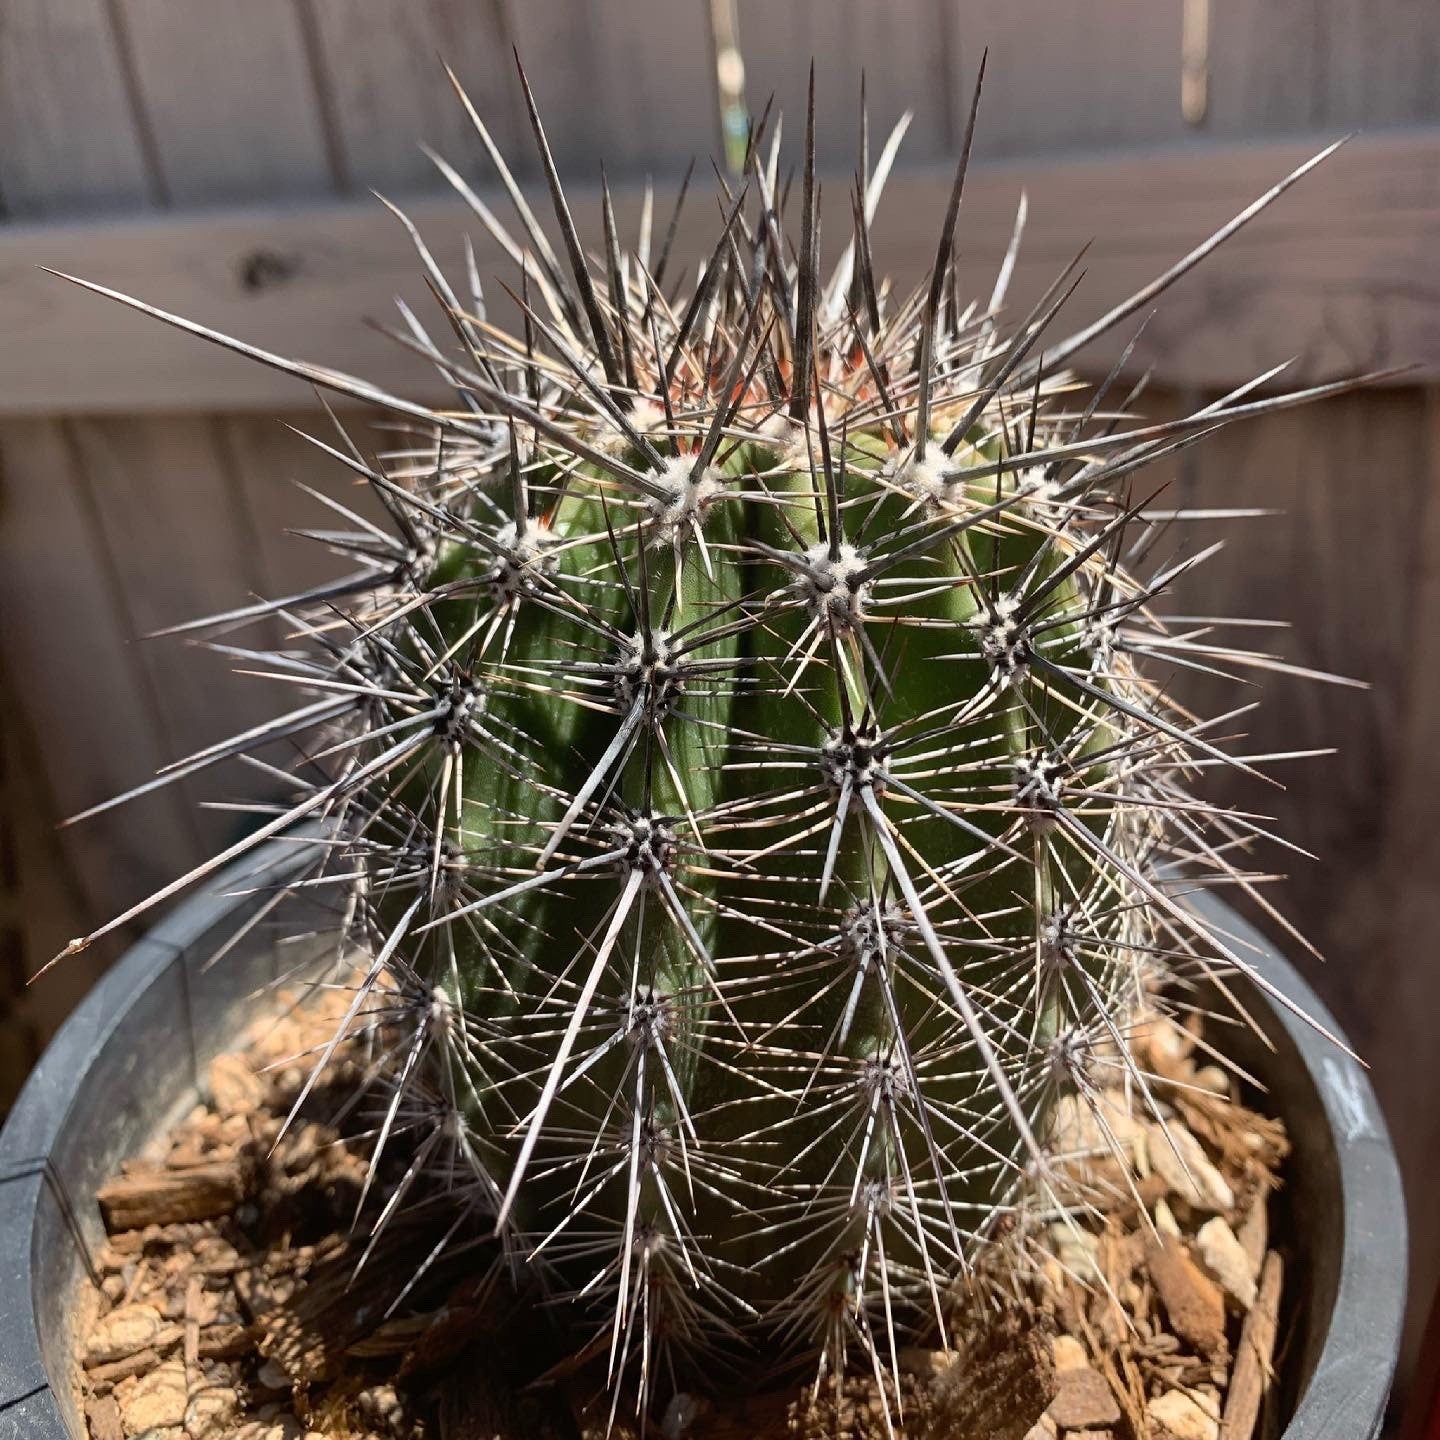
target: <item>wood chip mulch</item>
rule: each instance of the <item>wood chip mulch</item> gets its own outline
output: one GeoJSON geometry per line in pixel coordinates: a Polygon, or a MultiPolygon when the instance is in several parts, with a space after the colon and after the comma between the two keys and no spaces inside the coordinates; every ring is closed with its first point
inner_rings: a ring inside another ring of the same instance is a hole
{"type": "MultiPolygon", "coordinates": [[[[434,1246],[434,1227],[392,1225],[353,1282],[367,1231],[353,1225],[368,1166],[353,1115],[344,1135],[327,1123],[362,1078],[362,1055],[347,1041],[285,1135],[280,1128],[307,1080],[300,1056],[333,1031],[348,998],[340,989],[319,992],[255,1028],[242,1049],[212,1062],[207,1095],[151,1155],[131,1162],[98,1195],[110,1240],[98,1261],[104,1284],[80,1333],[79,1389],[94,1440],[594,1440],[606,1431],[561,1384],[536,1386],[548,1344],[526,1307],[478,1288],[463,1262],[436,1265],[405,1305],[388,1315],[388,1301],[434,1246]]],[[[959,1304],[952,1347],[901,1350],[899,1393],[882,1397],[873,1379],[857,1376],[812,1408],[797,1391],[721,1403],[677,1396],[658,1427],[668,1440],[880,1440],[1265,1440],[1280,1430],[1274,1371],[1283,1264],[1268,1242],[1268,1205],[1287,1149],[1282,1126],[1233,1101],[1229,1077],[1205,1061],[1191,1031],[1157,1020],[1134,1044],[1144,1071],[1163,1078],[1163,1122],[1141,1118],[1120,1091],[1099,1091],[1095,1108],[1065,1101],[1054,1121],[1066,1181],[1086,1203],[1032,1241],[1036,1276],[1017,1308],[959,1304]],[[1116,1144],[1129,1152],[1134,1179],[1127,1180],[1112,1155],[1116,1144]]],[[[632,1440],[622,1418],[610,1434],[632,1440]]]]}

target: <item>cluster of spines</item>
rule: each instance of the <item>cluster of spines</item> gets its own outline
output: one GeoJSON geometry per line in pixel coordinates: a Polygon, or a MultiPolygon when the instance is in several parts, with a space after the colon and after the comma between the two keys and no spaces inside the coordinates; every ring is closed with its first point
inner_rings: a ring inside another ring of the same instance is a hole
{"type": "Polygon", "coordinates": [[[443,1244],[478,1214],[503,1239],[506,1261],[601,1322],[613,1396],[692,1382],[697,1362],[741,1361],[762,1334],[833,1375],[856,1353],[883,1376],[907,1327],[944,1326],[953,1282],[1005,1220],[1062,1203],[1044,1126],[1057,1097],[1120,1082],[1154,1109],[1153,1082],[1128,1059],[1127,1031],[1164,982],[1246,962],[1194,920],[1165,871],[1248,887],[1244,858],[1261,822],[1192,800],[1185,787],[1208,764],[1236,764],[1211,723],[1176,707],[1143,662],[1223,668],[1277,663],[1161,617],[1159,602],[1185,565],[1143,576],[1172,518],[1135,493],[1137,473],[1224,423],[1337,391],[1338,385],[1256,402],[1243,390],[1166,426],[1135,422],[1116,368],[1088,392],[1060,368],[1084,345],[1123,322],[1311,167],[1302,167],[1155,282],[1073,337],[1049,338],[1076,280],[1072,264],[1018,325],[1002,314],[1014,247],[988,305],[963,307],[952,281],[973,108],[930,279],[906,297],[876,278],[868,230],[904,121],[870,174],[864,126],[850,242],[834,274],[822,277],[812,81],[796,232],[787,240],[777,123],[756,125],[739,191],[722,181],[720,237],[687,294],[669,280],[674,221],[651,266],[651,206],[634,251],[624,251],[607,187],[602,254],[583,251],[527,84],[524,88],[562,245],[552,246],[473,110],[472,116],[525,232],[517,241],[459,175],[441,166],[519,272],[515,335],[491,325],[473,253],[458,292],[406,220],[447,327],[439,342],[405,306],[396,339],[432,364],[457,398],[442,412],[139,308],[404,419],[406,447],[371,456],[344,429],[320,446],[369,487],[385,524],[328,501],[347,528],[314,535],[358,567],[333,584],[196,623],[242,666],[293,683],[305,700],[273,722],[176,763],[155,785],[282,741],[296,748],[288,796],[252,834],[112,925],[281,834],[312,857],[266,904],[300,889],[332,897],[343,951],[362,957],[346,1027],[373,1031],[388,1092],[375,1148],[406,1132],[412,1157],[379,1220],[414,1202],[455,1206],[443,1244]],[[289,633],[279,650],[245,648],[229,632],[278,615],[289,633]]]}

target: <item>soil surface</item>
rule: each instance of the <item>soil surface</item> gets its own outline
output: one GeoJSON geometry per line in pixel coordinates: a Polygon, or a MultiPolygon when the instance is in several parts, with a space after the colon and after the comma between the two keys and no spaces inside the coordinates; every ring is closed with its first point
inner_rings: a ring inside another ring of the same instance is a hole
{"type": "MultiPolygon", "coordinates": [[[[359,1037],[343,1042],[307,1093],[313,1062],[345,1011],[350,992],[336,988],[282,997],[283,1019],[266,1018],[236,1051],[211,1064],[206,1098],[148,1155],[128,1163],[98,1196],[110,1239],[97,1264],[103,1278],[77,1359],[81,1396],[93,1440],[600,1440],[609,1416],[593,1409],[594,1381],[562,1365],[540,1313],[483,1282],[461,1244],[433,1257],[449,1222],[438,1209],[388,1223],[371,1249],[369,1221],[406,1177],[405,1146],[390,1146],[367,1191],[368,1143],[381,1117],[352,1102],[365,1089],[366,1053],[359,1037]]],[[[1063,1103],[1054,1123],[1070,1218],[1012,1241],[1028,1263],[1007,1268],[1005,1286],[979,1278],[957,1300],[950,1346],[901,1350],[899,1390],[859,1375],[812,1398],[807,1387],[726,1402],[678,1395],[651,1430],[669,1440],[1202,1440],[1247,1440],[1279,1434],[1281,1418],[1272,1380],[1282,1279],[1282,1259],[1268,1244],[1267,1208],[1287,1147],[1281,1126],[1234,1101],[1230,1077],[1207,1059],[1197,1031],[1156,1020],[1131,1045],[1161,1102],[1164,1122],[1142,1119],[1118,1089],[1063,1103]],[[1113,1155],[1128,1151],[1131,1177],[1113,1155]]],[[[634,1440],[623,1412],[609,1434],[634,1440]]]]}

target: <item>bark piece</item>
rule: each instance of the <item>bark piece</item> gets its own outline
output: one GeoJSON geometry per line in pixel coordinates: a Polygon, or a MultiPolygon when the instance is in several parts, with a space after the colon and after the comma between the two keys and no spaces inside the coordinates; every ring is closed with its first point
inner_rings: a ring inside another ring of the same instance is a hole
{"type": "Polygon", "coordinates": [[[138,1229],[153,1224],[161,1225],[214,1218],[231,1213],[247,1197],[246,1169],[239,1160],[213,1162],[178,1170],[155,1168],[138,1169],[101,1187],[97,1197],[107,1229],[112,1232],[138,1229]]]}
{"type": "Polygon", "coordinates": [[[1258,1282],[1268,1248],[1268,1187],[1262,1186],[1254,1198],[1238,1230],[1237,1237],[1246,1255],[1252,1279],[1258,1282]]]}
{"type": "Polygon", "coordinates": [[[193,1381],[198,1367],[200,1322],[204,1304],[201,1278],[192,1273],[187,1281],[183,1305],[183,1356],[188,1378],[193,1381]]]}
{"type": "Polygon", "coordinates": [[[1193,1062],[1194,1038],[1183,1026],[1168,1017],[1157,1015],[1140,1032],[1136,1041],[1136,1049],[1148,1054],[1151,1066],[1157,1073],[1170,1080],[1188,1082],[1194,1068],[1193,1062]]]}
{"type": "Polygon", "coordinates": [[[1161,1235],[1159,1241],[1147,1249],[1147,1268],[1175,1333],[1213,1361],[1226,1352],[1224,1299],[1221,1291],[1191,1259],[1182,1241],[1171,1235],[1161,1235]]]}
{"type": "Polygon", "coordinates": [[[92,1387],[113,1386],[126,1379],[149,1372],[159,1366],[161,1359],[158,1350],[147,1348],[122,1359],[88,1369],[86,1373],[88,1382],[92,1387]]]}
{"type": "Polygon", "coordinates": [[[1265,1258],[1255,1301],[1242,1329],[1223,1414],[1224,1440],[1248,1440],[1253,1435],[1263,1400],[1272,1378],[1271,1364],[1276,1336],[1284,1264],[1276,1252],[1270,1251],[1265,1258]]]}
{"type": "Polygon", "coordinates": [[[994,1321],[935,1382],[931,1391],[934,1407],[927,1433],[936,1437],[953,1435],[984,1436],[989,1440],[1021,1440],[1046,1412],[1058,1389],[1050,1338],[1037,1327],[1014,1316],[994,1321]]]}

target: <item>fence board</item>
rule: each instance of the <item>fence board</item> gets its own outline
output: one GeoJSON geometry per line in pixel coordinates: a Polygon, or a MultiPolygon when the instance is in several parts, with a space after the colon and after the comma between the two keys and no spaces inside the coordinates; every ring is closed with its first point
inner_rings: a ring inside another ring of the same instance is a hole
{"type": "Polygon", "coordinates": [[[1435,78],[1440,66],[1440,17],[1426,0],[1367,0],[1363,5],[1327,0],[1325,49],[1327,102],[1323,118],[1326,123],[1398,124],[1433,116],[1440,107],[1435,78]]]}
{"type": "MultiPolygon", "coordinates": [[[[1434,919],[1435,844],[1421,815],[1440,789],[1440,775],[1427,750],[1437,722],[1425,659],[1437,619],[1434,575],[1440,563],[1440,463],[1432,400],[1416,389],[1404,395],[1355,397],[1300,416],[1277,418],[1195,454],[1193,469],[1203,490],[1231,491],[1238,467],[1290,513],[1256,528],[1266,537],[1259,564],[1250,543],[1238,543],[1205,584],[1238,609],[1257,601],[1299,622],[1288,643],[1295,658],[1372,679],[1370,694],[1322,693],[1292,682],[1266,686],[1274,699],[1257,723],[1258,739],[1269,746],[1337,744],[1337,758],[1288,768],[1290,788],[1278,797],[1253,785],[1231,784],[1236,802],[1280,814],[1281,828],[1320,855],[1320,864],[1297,862],[1273,898],[1321,945],[1330,962],[1310,975],[1368,1060],[1393,1131],[1410,1192],[1414,1321],[1419,1321],[1440,1272],[1440,1221],[1422,1182],[1436,1154],[1437,1129],[1428,1100],[1440,1086],[1440,1055],[1426,1032],[1434,1025],[1433,986],[1414,945],[1415,928],[1434,919]]],[[[1216,8],[1212,30],[1210,131],[1233,135],[1434,121],[1440,104],[1434,81],[1440,10],[1413,0],[1229,0],[1216,8]]],[[[1416,1322],[1401,1358],[1402,1389],[1420,1331],[1416,1322]]]]}
{"type": "Polygon", "coordinates": [[[1205,126],[1216,133],[1254,136],[1309,128],[1416,123],[1434,118],[1440,108],[1434,78],[1440,55],[1440,12],[1422,0],[1230,0],[1216,5],[1211,27],[1211,107],[1205,126]]]}
{"type": "Polygon", "coordinates": [[[520,0],[510,11],[515,41],[534,90],[549,142],[564,173],[593,177],[603,161],[619,176],[664,166],[676,174],[692,155],[705,156],[715,148],[717,120],[714,68],[707,32],[705,0],[628,0],[622,10],[573,0],[520,0]]]}
{"type": "MultiPolygon", "coordinates": [[[[0,886],[14,885],[10,897],[0,893],[0,946],[7,921],[19,925],[22,973],[8,998],[5,991],[6,976],[0,974],[0,1051],[18,1051],[19,1074],[10,1071],[10,1080],[20,1079],[40,1047],[103,971],[115,947],[103,943],[52,968],[32,986],[24,983],[75,935],[89,929],[106,917],[91,909],[49,819],[56,811],[44,781],[40,746],[0,670],[0,850],[4,847],[6,831],[12,847],[13,871],[0,878],[0,886]],[[8,1022],[4,1017],[8,999],[10,1010],[8,1022]],[[6,915],[7,899],[14,911],[6,915]]],[[[0,1113],[15,1096],[5,1090],[6,1075],[0,1073],[0,1113]]]]}
{"type": "Polygon", "coordinates": [[[1440,932],[1440,896],[1433,877],[1440,874],[1440,832],[1434,820],[1440,785],[1440,667],[1428,660],[1431,638],[1440,632],[1440,390],[1424,391],[1424,499],[1416,524],[1417,554],[1409,603],[1410,633],[1386,681],[1402,706],[1397,722],[1395,779],[1371,800],[1384,814],[1381,838],[1358,853],[1333,925],[1332,954],[1342,1000],[1371,1037],[1366,1055],[1400,1150],[1409,1206],[1412,1280],[1403,1372],[1410,1373],[1440,1271],[1440,1228],[1433,1203],[1434,1162],[1440,1151],[1440,1060],[1435,1041],[1436,1000],[1430,937],[1440,932]]]}
{"type": "MultiPolygon", "coordinates": [[[[237,571],[239,552],[219,553],[244,527],[241,496],[226,510],[208,504],[221,493],[221,471],[204,422],[148,418],[96,423],[60,422],[0,427],[5,487],[0,543],[6,566],[8,671],[31,724],[47,738],[41,753],[47,787],[61,813],[72,813],[148,779],[157,765],[213,735],[228,705],[229,675],[207,676],[205,658],[181,675],[133,636],[176,616],[162,613],[167,592],[201,593],[237,571]]],[[[6,133],[6,173],[49,178],[6,195],[10,213],[40,215],[94,203],[144,205],[202,198],[252,138],[226,109],[248,95],[270,102],[269,122],[289,123],[283,105],[234,68],[219,82],[216,71],[256,57],[255,48],[227,47],[223,16],[205,32],[210,43],[179,66],[165,48],[202,17],[190,6],[182,17],[150,0],[115,7],[60,0],[44,18],[22,5],[0,25],[0,64],[34,110],[6,133]],[[201,146],[192,152],[196,172],[187,172],[186,146],[206,138],[204,123],[189,132],[172,106],[204,96],[212,122],[227,124],[243,145],[217,157],[201,146]],[[142,94],[145,74],[163,71],[157,94],[142,94]],[[92,151],[114,168],[101,174],[85,161],[92,151]]],[[[228,822],[195,813],[183,791],[149,799],[60,834],[60,851],[78,871],[94,916],[118,911],[197,858],[203,838],[220,834],[228,822]]],[[[271,5],[255,9],[251,45],[264,47],[267,23],[284,15],[271,5]]],[[[30,961],[40,961],[48,935],[30,935],[30,961]]],[[[63,387],[49,408],[66,409],[63,387]]],[[[260,184],[272,179],[261,154],[260,184]]]]}
{"type": "Polygon", "coordinates": [[[1104,146],[1154,144],[1180,140],[1187,131],[1180,112],[1181,3],[1137,4],[1132,0],[1070,0],[1059,6],[1048,0],[1008,0],[1002,5],[975,0],[942,0],[955,36],[956,59],[967,89],[982,52],[988,48],[987,76],[975,141],[977,157],[1074,151],[1104,146]]]}
{"type": "Polygon", "coordinates": [[[7,215],[53,215],[144,203],[155,187],[134,118],[124,68],[102,0],[7,0],[0,30],[0,150],[0,200],[7,215]]]}
{"type": "Polygon", "coordinates": [[[816,59],[817,155],[820,163],[837,171],[830,207],[837,221],[848,221],[847,185],[856,168],[859,78],[864,71],[874,150],[906,109],[916,112],[905,152],[912,161],[943,156],[956,138],[955,115],[961,90],[968,101],[971,66],[960,86],[939,0],[893,0],[882,8],[861,0],[796,0],[779,6],[766,0],[738,0],[738,42],[745,59],[747,104],[757,118],[771,96],[784,115],[785,134],[795,155],[804,130],[809,61],[816,59]]]}
{"type": "Polygon", "coordinates": [[[1283,791],[1236,774],[1212,776],[1208,793],[1250,812],[1275,817],[1273,829],[1319,856],[1316,862],[1264,846],[1255,863],[1285,872],[1269,897],[1328,957],[1324,965],[1293,957],[1342,1022],[1371,1071],[1411,1188],[1416,1296],[1428,1298],[1440,1263],[1440,1226],[1419,1199],[1437,1135],[1429,1099],[1440,1086],[1440,1052],[1419,1033],[1434,1025],[1433,981],[1415,946],[1416,926],[1434,913],[1435,842],[1424,833],[1440,780],[1432,739],[1440,723],[1428,657],[1440,622],[1440,472],[1436,419],[1420,389],[1351,397],[1223,432],[1189,453],[1183,493],[1197,505],[1260,505],[1280,512],[1271,518],[1194,529],[1192,548],[1223,536],[1227,548],[1198,570],[1187,592],[1195,609],[1290,620],[1289,633],[1250,633],[1286,659],[1368,681],[1370,691],[1334,690],[1294,678],[1260,675],[1258,692],[1248,697],[1195,676],[1182,677],[1177,687],[1210,713],[1259,697],[1262,708],[1236,725],[1247,737],[1232,749],[1245,754],[1336,746],[1336,755],[1276,766],[1283,791]]]}
{"type": "MultiPolygon", "coordinates": [[[[133,810],[55,835],[54,821],[144,779],[159,757],[153,734],[155,717],[115,616],[125,599],[117,593],[93,507],[78,481],[72,438],[62,424],[48,420],[0,425],[0,647],[4,651],[6,725],[12,760],[6,823],[15,827],[24,968],[34,971],[65,941],[137,899],[193,854],[194,825],[171,796],[140,802],[133,810]],[[18,748],[37,732],[47,737],[42,747],[18,748]]],[[[15,0],[0,25],[0,187],[9,216],[59,215],[117,206],[146,206],[161,192],[136,114],[129,72],[104,0],[15,0]]],[[[81,982],[118,949],[118,936],[35,995],[18,1000],[20,1020],[57,1019],[81,982]]]]}
{"type": "MultiPolygon", "coordinates": [[[[232,472],[243,490],[255,533],[264,594],[284,595],[348,572],[346,558],[330,553],[315,542],[286,532],[309,527],[324,529],[348,528],[348,522],[296,487],[301,482],[388,529],[386,520],[368,485],[286,427],[292,425],[329,443],[337,443],[330,420],[321,412],[312,410],[279,416],[226,416],[218,419],[232,472]]],[[[384,444],[362,416],[347,415],[347,429],[363,451],[370,452],[384,444]]]]}
{"type": "Polygon", "coordinates": [[[294,0],[245,0],[245,4],[196,5],[183,0],[119,0],[117,11],[133,63],[144,115],[163,173],[166,198],[177,203],[209,203],[328,191],[333,183],[322,114],[294,0]]]}
{"type": "MultiPolygon", "coordinates": [[[[78,271],[268,348],[349,368],[383,385],[423,392],[428,381],[416,359],[361,324],[360,316],[385,314],[387,295],[402,294],[424,309],[431,305],[404,231],[376,206],[354,204],[161,218],[109,226],[102,238],[82,226],[0,230],[0,330],[10,341],[0,355],[0,414],[44,411],[59,393],[84,410],[258,409],[304,403],[297,383],[173,332],[34,269],[39,262],[78,271]]],[[[1362,135],[1168,294],[1135,357],[1170,383],[1227,386],[1298,354],[1297,375],[1331,375],[1400,360],[1418,363],[1418,375],[1440,375],[1440,337],[1431,260],[1440,237],[1440,133],[1430,130],[1362,135]]],[[[1163,269],[1317,147],[1312,140],[1249,146],[1207,146],[1049,162],[1007,162],[975,170],[962,219],[962,279],[972,293],[984,293],[1009,237],[1015,201],[1023,188],[1031,197],[1031,218],[1014,287],[1015,304],[1039,292],[1087,241],[1095,240],[1070,316],[1073,324],[1093,316],[1163,269]]],[[[928,266],[949,177],[928,170],[899,173],[874,234],[878,259],[904,282],[928,266]]],[[[444,264],[457,264],[474,219],[453,201],[423,199],[411,208],[444,264]]],[[[714,232],[714,203],[702,192],[685,208],[679,253],[700,254],[714,232]]],[[[591,241],[599,238],[595,189],[575,187],[576,214],[591,241]]],[[[476,235],[482,276],[511,269],[493,245],[476,235]]],[[[639,194],[631,185],[616,192],[621,215],[636,214],[639,194]]]]}
{"type": "MultiPolygon", "coordinates": [[[[600,109],[595,119],[602,137],[599,155],[612,177],[633,177],[646,172],[676,173],[693,158],[702,163],[719,148],[718,95],[706,0],[627,0],[625,16],[609,11],[595,34],[596,48],[592,61],[601,80],[600,109]]],[[[531,48],[526,65],[539,92],[551,95],[542,114],[549,129],[548,108],[563,98],[543,83],[554,40],[531,48]]],[[[567,155],[557,153],[557,164],[565,164],[566,173],[579,173],[567,155]]]]}
{"type": "MultiPolygon", "coordinates": [[[[1226,549],[1206,562],[1194,581],[1195,591],[1230,614],[1283,618],[1291,623],[1289,634],[1246,638],[1272,643],[1291,661],[1363,679],[1374,687],[1366,692],[1324,689],[1291,678],[1259,676],[1264,708],[1242,722],[1252,744],[1271,750],[1344,744],[1336,756],[1289,766],[1282,777],[1297,782],[1283,793],[1234,777],[1233,783],[1265,812],[1285,811],[1287,832],[1342,873],[1349,857],[1364,849],[1387,823],[1382,800],[1398,776],[1405,675],[1417,641],[1412,596],[1419,558],[1417,544],[1426,503],[1428,442],[1420,391],[1403,390],[1337,401],[1224,431],[1196,448],[1186,494],[1200,505],[1269,507],[1277,516],[1196,529],[1192,544],[1223,537],[1226,549]]],[[[1186,683],[1217,702],[1222,694],[1199,679],[1186,683]]],[[[1296,884],[1314,875],[1315,866],[1296,861],[1296,884]]]]}
{"type": "Polygon", "coordinates": [[[1291,131],[1323,123],[1323,7],[1312,0],[1231,0],[1211,16],[1209,106],[1205,127],[1220,134],[1251,135],[1291,131]]]}
{"type": "Polygon", "coordinates": [[[393,193],[437,187],[436,169],[418,148],[422,140],[468,174],[482,173],[483,149],[443,74],[441,56],[455,70],[498,143],[509,152],[519,148],[522,115],[510,49],[510,26],[505,0],[441,0],[437,3],[418,3],[414,0],[368,0],[364,24],[356,25],[353,0],[310,0],[325,83],[328,88],[346,181],[353,187],[375,187],[393,193]]]}
{"type": "MultiPolygon", "coordinates": [[[[5,505],[0,532],[0,610],[7,618],[0,630],[8,677],[35,732],[47,737],[48,778],[61,814],[70,814],[131,786],[164,762],[156,739],[156,718],[130,655],[130,639],[117,617],[118,596],[92,515],[87,513],[75,472],[75,458],[61,422],[44,420],[8,423],[0,439],[5,505]]],[[[94,909],[102,914],[156,886],[194,853],[190,812],[179,796],[163,794],[67,831],[66,841],[94,909]]]]}
{"type": "MultiPolygon", "coordinates": [[[[280,701],[270,686],[233,674],[232,662],[180,637],[143,638],[157,629],[244,604],[264,588],[245,496],[216,459],[212,421],[200,416],[139,419],[80,419],[72,422],[79,454],[123,600],[123,621],[131,631],[127,652],[154,697],[158,739],[165,761],[176,760],[266,717],[280,701]]],[[[182,783],[179,788],[190,804],[229,792],[254,790],[254,779],[237,764],[182,783]]],[[[202,845],[217,848],[236,828],[231,815],[195,810],[195,821],[202,845]]]]}

